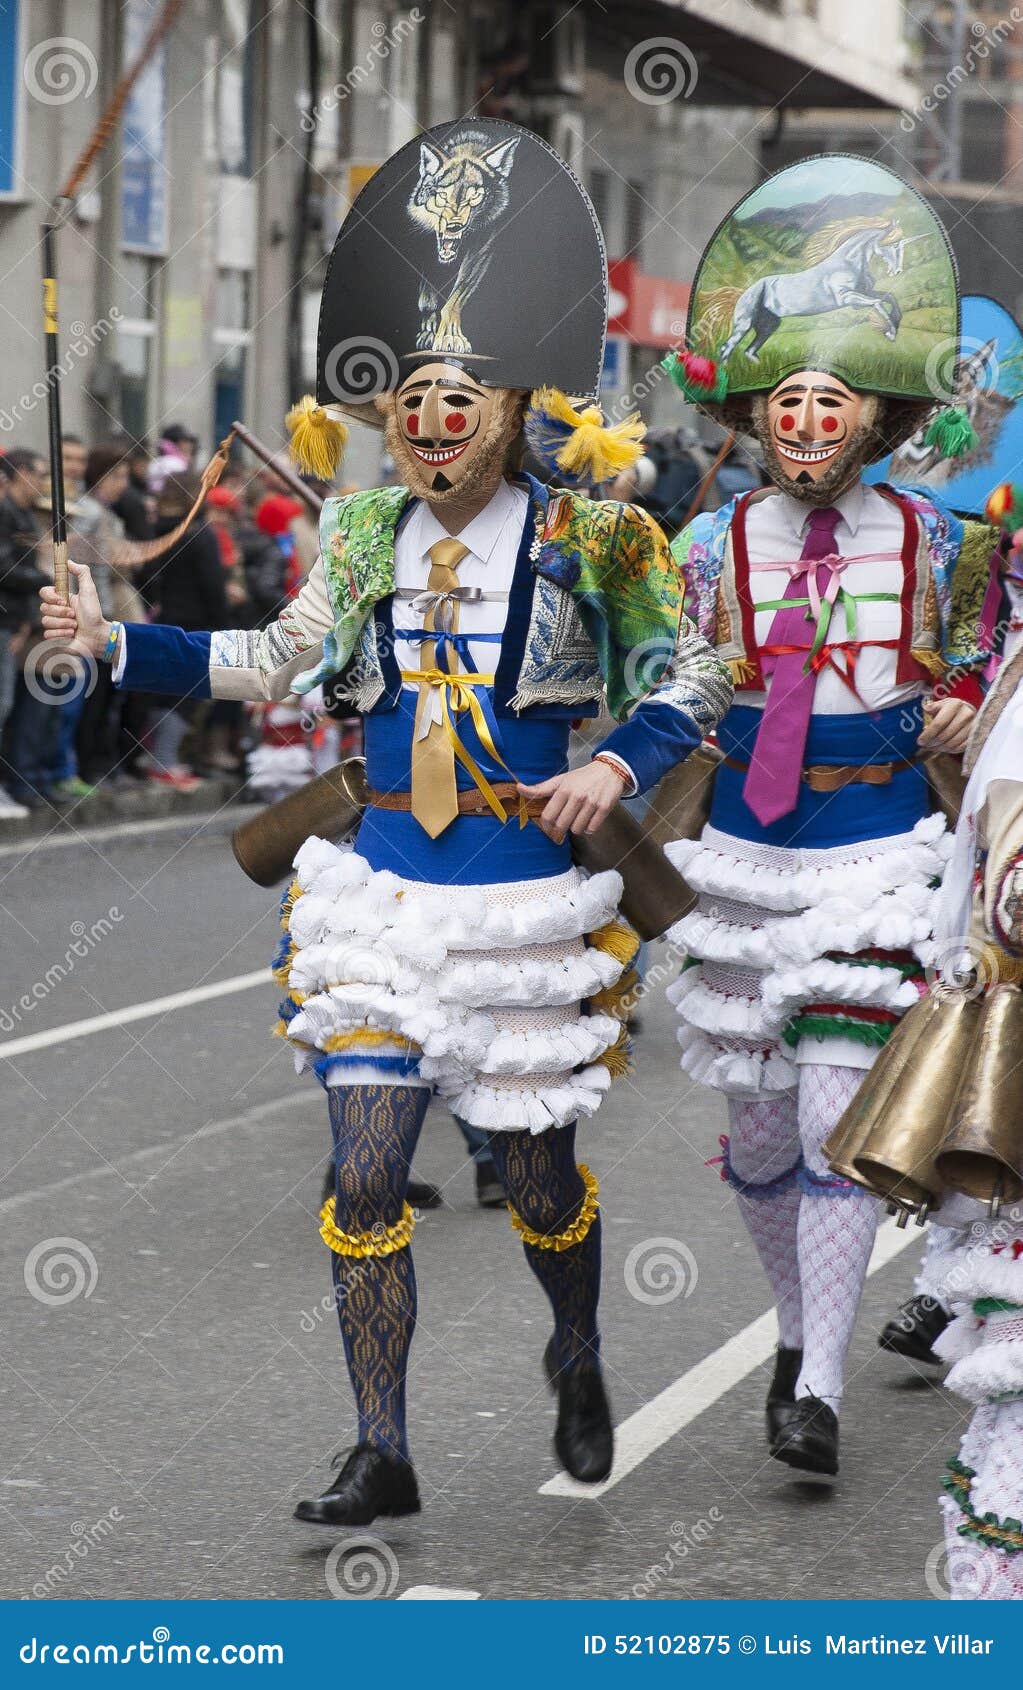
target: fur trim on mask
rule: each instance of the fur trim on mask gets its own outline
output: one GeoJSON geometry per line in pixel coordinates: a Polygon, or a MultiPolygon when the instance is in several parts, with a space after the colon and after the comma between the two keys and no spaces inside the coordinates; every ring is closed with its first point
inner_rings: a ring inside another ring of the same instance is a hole
{"type": "Polygon", "coordinates": [[[493,409],[475,457],[460,480],[449,489],[437,490],[428,482],[421,466],[407,445],[398,424],[394,394],[381,395],[374,403],[384,420],[385,443],[398,468],[399,478],[413,496],[434,505],[456,503],[476,493],[490,481],[496,482],[505,471],[509,454],[519,437],[528,393],[519,389],[493,389],[493,409]]]}

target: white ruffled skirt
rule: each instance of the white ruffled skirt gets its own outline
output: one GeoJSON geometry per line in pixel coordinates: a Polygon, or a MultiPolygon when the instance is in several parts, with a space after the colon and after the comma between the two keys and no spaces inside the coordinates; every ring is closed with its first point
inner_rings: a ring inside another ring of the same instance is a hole
{"type": "Polygon", "coordinates": [[[288,988],[280,1028],[294,1048],[298,1071],[311,1067],[327,1086],[392,1082],[433,1086],[460,1118],[486,1130],[543,1131],[595,1112],[613,1075],[625,1066],[625,1040],[614,991],[638,942],[615,918],[623,884],[614,871],[584,878],[576,868],[552,877],[492,885],[434,885],[375,870],[355,851],[312,838],[300,849],[282,915],[286,942],[274,974],[288,988]]]}
{"type": "Polygon", "coordinates": [[[952,844],[941,815],[921,820],[911,832],[850,846],[799,850],[759,845],[706,826],[700,840],[669,843],[666,853],[700,897],[696,909],[669,930],[668,939],[687,955],[687,966],[668,994],[679,1013],[683,1069],[699,1082],[740,1098],[790,1090],[797,1084],[799,1060],[810,1058],[809,1039],[786,1040],[785,1033],[800,1013],[821,1005],[818,1031],[812,1040],[812,1061],[869,1068],[879,1046],[865,1028],[887,1021],[915,1004],[922,986],[905,968],[870,959],[871,950],[907,952],[921,963],[928,961],[940,878],[952,844]]]}

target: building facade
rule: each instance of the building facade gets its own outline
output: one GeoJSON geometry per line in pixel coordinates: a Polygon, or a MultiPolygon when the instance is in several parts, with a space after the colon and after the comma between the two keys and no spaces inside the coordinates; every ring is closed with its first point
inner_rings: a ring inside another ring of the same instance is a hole
{"type": "MultiPolygon", "coordinates": [[[[463,112],[508,116],[538,129],[571,161],[594,196],[613,265],[612,337],[605,382],[610,404],[638,404],[651,421],[678,421],[678,406],[661,383],[658,358],[681,331],[688,285],[704,241],[735,198],[759,178],[781,105],[891,110],[910,98],[897,0],[726,0],[562,6],[494,0],[383,6],[372,0],[186,0],[127,105],[120,128],[91,171],[59,238],[65,427],[93,441],[119,431],[152,438],[171,420],[190,425],[208,451],[237,415],[272,445],[283,443],[283,413],[313,376],[316,308],[325,259],[341,218],[368,172],[421,128],[463,112]]],[[[161,7],[156,0],[6,0],[0,11],[0,304],[5,330],[0,402],[0,445],[44,444],[45,414],[39,297],[41,223],[126,65],[131,63],[161,7]]],[[[362,482],[380,475],[380,439],[357,428],[350,448],[349,473],[362,482]]]]}

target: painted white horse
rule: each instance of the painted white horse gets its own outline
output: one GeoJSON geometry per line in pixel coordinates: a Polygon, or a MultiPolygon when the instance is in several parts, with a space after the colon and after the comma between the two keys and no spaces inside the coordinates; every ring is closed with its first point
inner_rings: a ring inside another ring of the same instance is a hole
{"type": "Polygon", "coordinates": [[[785,317],[814,315],[847,306],[870,306],[882,317],[884,337],[894,340],[902,314],[894,296],[877,290],[870,269],[871,260],[880,259],[890,276],[901,274],[907,240],[888,223],[864,226],[840,244],[834,252],[804,270],[769,275],[752,284],[740,294],[733,311],[731,331],[718,356],[724,362],[751,331],[754,337],[744,352],[749,361],[757,361],[760,350],[785,317]]]}

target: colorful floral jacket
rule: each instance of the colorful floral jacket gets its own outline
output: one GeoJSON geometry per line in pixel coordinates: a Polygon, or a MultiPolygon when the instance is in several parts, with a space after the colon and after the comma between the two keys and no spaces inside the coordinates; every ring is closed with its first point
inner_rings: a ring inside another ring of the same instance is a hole
{"type": "MultiPolygon", "coordinates": [[[[496,715],[552,709],[590,715],[604,701],[621,724],[604,743],[628,762],[643,790],[715,727],[732,700],[730,672],[683,613],[683,581],[657,523],[637,507],[548,490],[526,477],[530,506],[514,574],[493,700],[496,715]]],[[[176,629],[128,626],[122,686],[214,698],[280,698],[340,675],[340,695],[364,713],[396,704],[400,683],[391,641],[395,530],[410,496],[404,487],[390,487],[325,501],[321,518],[321,557],[298,595],[266,630],[185,634],[176,629]]]]}

